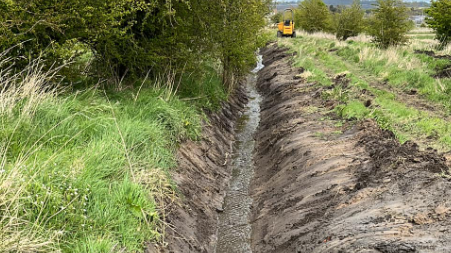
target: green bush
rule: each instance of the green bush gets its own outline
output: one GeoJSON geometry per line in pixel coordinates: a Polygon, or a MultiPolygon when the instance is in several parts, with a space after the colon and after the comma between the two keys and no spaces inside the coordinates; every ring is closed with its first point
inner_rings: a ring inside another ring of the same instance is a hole
{"type": "Polygon", "coordinates": [[[281,22],[283,18],[283,13],[281,12],[279,12],[271,16],[271,23],[273,24],[281,22]]]}
{"type": "Polygon", "coordinates": [[[295,19],[297,26],[309,33],[321,31],[331,31],[331,15],[327,6],[322,0],[305,0],[300,3],[295,13],[295,19]]]}
{"type": "Polygon", "coordinates": [[[350,37],[359,35],[363,30],[363,22],[364,12],[361,8],[359,0],[355,0],[350,8],[343,7],[340,11],[334,14],[333,19],[334,17],[335,33],[337,39],[341,40],[345,40],[350,37]]]}
{"type": "Polygon", "coordinates": [[[170,69],[180,73],[186,71],[202,72],[201,63],[209,58],[222,62],[223,83],[227,86],[232,86],[236,76],[243,76],[255,62],[258,32],[266,25],[265,17],[269,12],[270,0],[254,1],[251,5],[247,0],[228,1],[220,5],[213,1],[198,0],[182,1],[160,0],[113,0],[109,1],[87,0],[67,0],[63,1],[43,0],[0,1],[0,52],[12,48],[9,52],[11,56],[21,58],[14,66],[20,71],[31,60],[41,57],[48,66],[70,62],[93,62],[90,74],[120,83],[123,77],[139,78],[147,75],[148,71],[154,78],[170,69]]]}
{"type": "Polygon", "coordinates": [[[436,34],[436,38],[444,45],[448,44],[451,40],[451,0],[437,0],[431,2],[431,7],[426,10],[427,16],[426,22],[431,28],[435,30],[436,34]]]}
{"type": "Polygon", "coordinates": [[[383,48],[387,48],[390,46],[394,46],[404,44],[408,42],[408,38],[407,34],[413,27],[413,23],[409,19],[409,10],[401,0],[378,0],[376,7],[373,11],[374,15],[370,18],[368,30],[369,35],[373,36],[373,42],[383,48]]]}

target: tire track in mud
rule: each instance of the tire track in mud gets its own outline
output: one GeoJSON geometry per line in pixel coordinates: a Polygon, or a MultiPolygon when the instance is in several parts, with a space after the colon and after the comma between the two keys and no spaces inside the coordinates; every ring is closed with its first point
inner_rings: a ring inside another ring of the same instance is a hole
{"type": "Polygon", "coordinates": [[[334,126],[334,115],[326,112],[327,103],[318,96],[318,87],[295,78],[302,70],[292,68],[289,54],[275,45],[271,45],[262,51],[265,68],[260,72],[257,85],[264,99],[262,103],[261,122],[257,135],[256,167],[251,194],[254,201],[252,217],[252,252],[451,252],[451,221],[451,183],[437,174],[448,170],[445,159],[433,150],[419,151],[418,146],[410,142],[400,145],[391,132],[380,130],[374,121],[365,121],[356,125],[341,128],[334,126]],[[333,120],[323,120],[326,116],[333,120]]]}

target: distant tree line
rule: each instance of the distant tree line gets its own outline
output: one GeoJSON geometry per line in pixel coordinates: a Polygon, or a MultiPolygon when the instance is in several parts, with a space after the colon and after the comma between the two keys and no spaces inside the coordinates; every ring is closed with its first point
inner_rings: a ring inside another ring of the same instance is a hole
{"type": "Polygon", "coordinates": [[[366,11],[362,9],[360,0],[355,0],[351,6],[328,6],[321,0],[305,0],[300,2],[298,7],[295,11],[295,20],[297,27],[309,33],[318,32],[324,32],[333,33],[340,40],[345,40],[361,33],[365,32],[373,37],[373,42],[384,48],[404,44],[408,41],[407,33],[413,28],[413,22],[409,20],[411,10],[400,0],[378,0],[371,11],[366,11]]]}
{"type": "Polygon", "coordinates": [[[77,61],[81,57],[88,57],[93,63],[89,74],[98,76],[118,78],[160,74],[169,68],[183,70],[199,68],[204,61],[219,61],[222,66],[223,81],[226,86],[232,86],[234,77],[243,75],[255,60],[254,53],[257,47],[259,30],[265,25],[265,17],[271,10],[271,0],[132,0],[7,0],[0,0],[0,51],[19,58],[15,63],[16,67],[38,57],[42,58],[49,64],[77,61]]]}
{"type": "MultiPolygon", "coordinates": [[[[377,0],[374,5],[374,9],[363,11],[360,0],[355,0],[351,6],[347,6],[339,5],[335,6],[331,5],[327,6],[322,0],[305,0],[299,3],[298,7],[295,11],[295,19],[296,25],[307,32],[311,33],[320,31],[334,33],[338,39],[343,40],[361,33],[365,32],[373,37],[373,42],[384,48],[407,43],[408,41],[407,33],[412,29],[414,24],[409,18],[412,14],[419,14],[420,10],[412,7],[408,8],[406,4],[400,0],[377,0]]],[[[427,16],[426,20],[426,24],[436,32],[436,39],[438,39],[442,47],[451,43],[451,0],[432,0],[430,7],[424,10],[427,16]]],[[[278,14],[271,21],[276,22],[282,19],[282,15],[278,14]]]]}

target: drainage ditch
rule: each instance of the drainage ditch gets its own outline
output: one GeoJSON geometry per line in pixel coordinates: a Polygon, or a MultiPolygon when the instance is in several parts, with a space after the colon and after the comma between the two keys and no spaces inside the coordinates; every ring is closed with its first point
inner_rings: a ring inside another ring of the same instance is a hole
{"type": "Polygon", "coordinates": [[[262,99],[256,88],[257,74],[259,70],[263,68],[261,55],[257,66],[248,78],[246,85],[246,91],[249,101],[242,116],[239,119],[236,132],[235,152],[230,163],[232,174],[224,201],[223,207],[219,216],[218,239],[216,253],[245,252],[251,252],[251,232],[250,215],[252,203],[252,199],[249,194],[249,190],[254,171],[254,160],[253,158],[255,143],[254,137],[260,121],[260,104],[262,99]]]}

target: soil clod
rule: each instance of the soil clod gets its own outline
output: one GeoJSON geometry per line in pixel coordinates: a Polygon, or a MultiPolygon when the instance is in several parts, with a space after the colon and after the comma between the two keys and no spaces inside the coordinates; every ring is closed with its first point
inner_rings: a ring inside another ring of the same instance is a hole
{"type": "MultiPolygon", "coordinates": [[[[337,127],[332,116],[324,120],[329,105],[320,95],[324,88],[302,82],[293,82],[293,77],[298,74],[297,70],[284,71],[291,68],[290,55],[282,57],[276,45],[270,45],[264,51],[264,60],[268,63],[259,76],[258,87],[264,98],[262,104],[262,119],[257,136],[257,159],[252,195],[254,199],[252,240],[253,252],[445,252],[451,251],[451,244],[448,239],[451,233],[443,228],[451,225],[450,214],[451,202],[448,197],[451,192],[451,183],[440,176],[448,171],[445,158],[432,149],[421,151],[414,142],[399,143],[392,132],[383,130],[372,120],[364,121],[356,125],[346,124],[342,127],[337,127]],[[278,71],[278,76],[271,79],[264,78],[271,75],[278,71]],[[274,54],[279,56],[277,61],[266,60],[274,58],[274,54]]],[[[346,86],[346,74],[334,77],[334,85],[346,86]]],[[[364,105],[369,107],[373,104],[369,98],[364,105]]]]}

